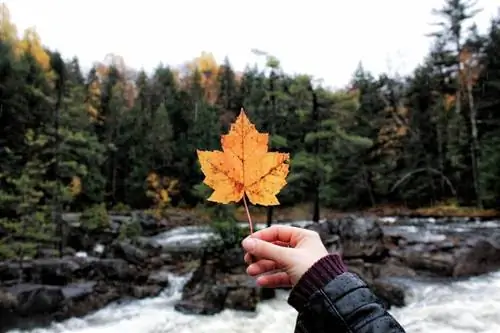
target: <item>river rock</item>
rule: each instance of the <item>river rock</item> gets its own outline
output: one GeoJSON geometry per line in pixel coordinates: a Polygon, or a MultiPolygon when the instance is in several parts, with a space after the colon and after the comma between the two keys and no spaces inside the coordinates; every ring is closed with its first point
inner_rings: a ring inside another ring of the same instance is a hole
{"type": "MultiPolygon", "coordinates": [[[[77,303],[79,307],[84,306],[90,307],[92,311],[98,308],[103,304],[88,304],[89,297],[93,294],[96,282],[90,282],[86,283],[74,284],[64,286],[43,285],[35,284],[18,284],[0,292],[0,327],[4,328],[13,327],[26,329],[49,324],[51,321],[70,317],[76,314],[78,310],[74,308],[77,303]],[[6,307],[6,303],[13,302],[10,306],[6,307]]],[[[110,302],[109,298],[106,302],[110,302]]]]}
{"type": "Polygon", "coordinates": [[[455,255],[455,262],[452,273],[452,276],[456,277],[477,275],[486,273],[500,269],[500,232],[499,234],[495,234],[489,238],[481,238],[468,242],[466,247],[460,249],[455,255]]]}
{"type": "Polygon", "coordinates": [[[99,230],[100,231],[93,230],[89,230],[82,226],[78,224],[74,225],[69,225],[65,241],[65,244],[69,247],[77,251],[81,251],[89,253],[95,252],[96,246],[100,245],[105,247],[114,242],[118,238],[119,234],[119,229],[99,230]]]}
{"type": "Polygon", "coordinates": [[[148,259],[149,255],[146,251],[135,246],[125,241],[121,241],[113,244],[112,249],[112,256],[115,258],[119,258],[123,259],[129,263],[136,265],[140,265],[144,263],[148,259]]]}
{"type": "Polygon", "coordinates": [[[271,289],[261,288],[256,284],[255,279],[248,276],[245,272],[245,264],[243,260],[243,253],[241,249],[233,249],[214,255],[214,253],[209,257],[202,258],[201,262],[183,289],[182,299],[175,306],[175,310],[188,314],[193,314],[212,315],[220,312],[225,309],[231,309],[245,311],[255,311],[258,301],[273,298],[275,291],[271,289]]]}
{"type": "MultiPolygon", "coordinates": [[[[130,219],[122,221],[123,224],[131,220],[136,221],[140,224],[143,231],[146,236],[153,236],[177,227],[186,226],[203,225],[208,223],[207,219],[192,211],[181,209],[170,209],[165,216],[158,218],[151,214],[143,211],[134,211],[130,213],[130,219]]],[[[121,214],[110,214],[110,218],[114,218],[116,220],[121,214]]]]}
{"type": "MultiPolygon", "coordinates": [[[[29,328],[48,325],[52,321],[57,321],[77,316],[82,316],[99,309],[114,301],[122,299],[140,298],[157,296],[164,288],[169,286],[169,276],[166,270],[166,263],[162,262],[160,270],[152,263],[149,252],[123,245],[119,248],[127,250],[122,252],[128,260],[117,258],[70,257],[37,259],[21,263],[15,262],[8,262],[0,263],[0,280],[2,284],[0,288],[0,332],[10,328],[29,328]],[[138,258],[143,259],[139,263],[138,258]]],[[[161,257],[157,257],[155,261],[161,261],[161,257]]]]}
{"type": "Polygon", "coordinates": [[[376,260],[387,256],[387,249],[384,243],[384,235],[381,227],[374,218],[350,215],[342,218],[330,220],[321,223],[313,224],[306,228],[317,231],[330,252],[339,251],[345,259],[354,259],[359,258],[371,260],[376,260]]]}
{"type": "Polygon", "coordinates": [[[105,248],[117,241],[120,235],[121,228],[124,224],[137,223],[140,225],[143,236],[150,237],[180,226],[191,226],[208,224],[206,219],[191,211],[178,209],[178,210],[171,209],[165,216],[158,218],[148,212],[142,211],[134,211],[127,213],[109,213],[109,227],[104,230],[93,230],[88,228],[80,223],[80,213],[69,213],[63,214],[63,219],[67,224],[65,232],[66,237],[64,241],[67,247],[71,248],[77,251],[83,251],[88,253],[93,252],[97,245],[105,248]]]}
{"type": "Polygon", "coordinates": [[[370,287],[374,294],[381,300],[384,307],[388,309],[392,306],[402,307],[406,305],[406,287],[393,281],[384,279],[376,279],[371,282],[370,287]]]}
{"type": "Polygon", "coordinates": [[[457,277],[468,277],[482,274],[494,271],[500,269],[500,244],[498,235],[495,234],[489,237],[480,236],[469,238],[465,235],[461,237],[455,235],[447,237],[444,241],[428,242],[429,243],[405,244],[404,242],[394,249],[390,251],[392,257],[397,258],[406,265],[416,270],[426,272],[432,276],[457,277]]]}

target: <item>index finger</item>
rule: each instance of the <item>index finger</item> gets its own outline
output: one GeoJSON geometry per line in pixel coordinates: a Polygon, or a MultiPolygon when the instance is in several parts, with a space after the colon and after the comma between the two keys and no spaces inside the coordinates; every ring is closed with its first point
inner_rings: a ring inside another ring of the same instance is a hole
{"type": "Polygon", "coordinates": [[[300,233],[303,229],[296,227],[281,225],[274,225],[272,226],[255,232],[250,236],[269,242],[276,242],[284,244],[288,244],[292,247],[296,247],[300,233]]]}

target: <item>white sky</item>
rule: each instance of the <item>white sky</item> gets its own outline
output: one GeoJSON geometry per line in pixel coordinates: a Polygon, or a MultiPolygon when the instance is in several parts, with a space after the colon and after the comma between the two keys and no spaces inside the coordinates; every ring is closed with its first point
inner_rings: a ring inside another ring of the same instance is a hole
{"type": "MultiPolygon", "coordinates": [[[[262,63],[250,50],[254,48],[266,51],[279,59],[285,71],[291,73],[298,72],[310,74],[331,86],[340,87],[348,83],[359,61],[363,62],[365,68],[375,73],[386,71],[408,73],[422,60],[430,45],[430,39],[424,35],[435,28],[429,25],[436,20],[431,15],[431,8],[441,7],[443,0],[352,0],[344,1],[322,0],[251,0],[181,0],[177,1],[155,0],[128,1],[108,0],[5,0],[14,22],[20,30],[35,25],[44,44],[53,49],[57,49],[67,58],[77,55],[85,68],[95,61],[102,61],[107,53],[120,54],[131,68],[150,70],[161,62],[173,65],[178,65],[197,56],[203,51],[212,52],[219,62],[227,55],[235,69],[242,70],[246,64],[262,63]]],[[[500,6],[499,0],[479,0],[478,7],[485,9],[475,19],[483,31],[500,6]]]]}

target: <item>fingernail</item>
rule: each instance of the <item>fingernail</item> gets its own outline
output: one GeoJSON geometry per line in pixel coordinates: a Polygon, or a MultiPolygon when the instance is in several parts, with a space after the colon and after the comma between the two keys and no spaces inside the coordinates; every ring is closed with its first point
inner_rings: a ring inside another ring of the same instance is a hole
{"type": "Polygon", "coordinates": [[[249,237],[247,237],[247,238],[243,240],[242,245],[247,251],[252,252],[255,247],[255,243],[257,242],[253,239],[249,237]]]}

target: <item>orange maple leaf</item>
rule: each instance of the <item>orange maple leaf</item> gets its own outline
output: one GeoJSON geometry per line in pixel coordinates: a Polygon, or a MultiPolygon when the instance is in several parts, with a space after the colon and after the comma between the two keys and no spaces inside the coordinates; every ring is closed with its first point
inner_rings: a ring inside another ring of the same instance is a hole
{"type": "Polygon", "coordinates": [[[242,109],[236,120],[231,126],[229,133],[221,136],[222,151],[203,151],[197,150],[198,157],[201,165],[201,169],[205,176],[204,183],[215,190],[207,200],[225,204],[232,202],[239,202],[242,198],[246,205],[245,195],[253,205],[259,204],[266,206],[279,205],[276,195],[286,184],[286,177],[289,171],[289,153],[268,152],[269,135],[265,133],[259,133],[250,121],[242,109]]]}

